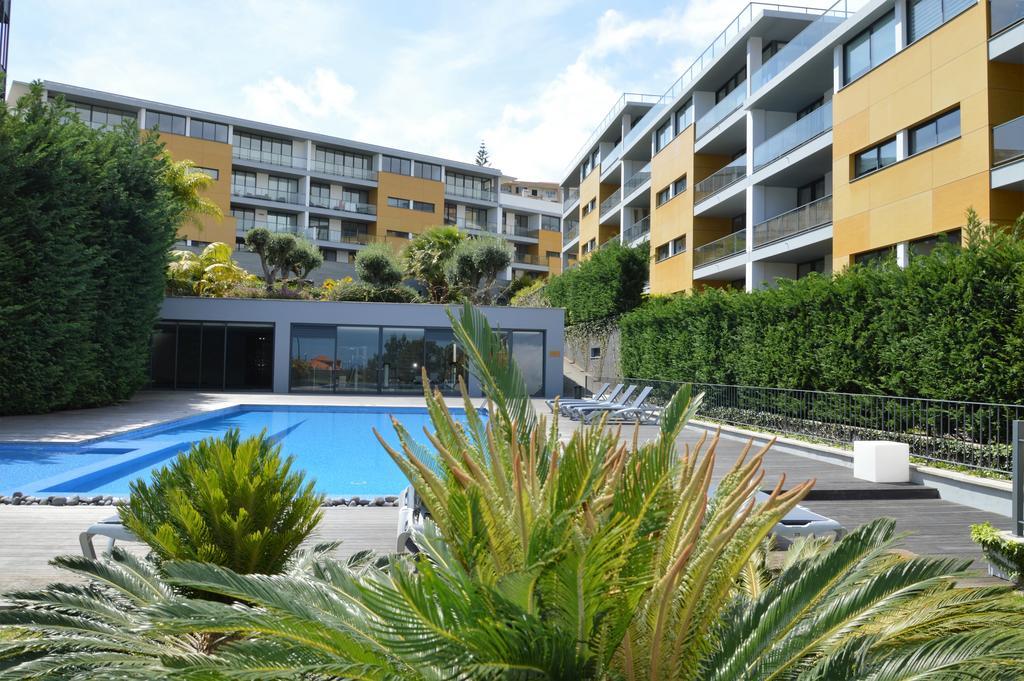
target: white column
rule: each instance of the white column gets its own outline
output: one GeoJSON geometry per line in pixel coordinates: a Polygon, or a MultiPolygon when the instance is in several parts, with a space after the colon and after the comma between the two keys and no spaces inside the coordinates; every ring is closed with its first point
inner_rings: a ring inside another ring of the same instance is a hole
{"type": "Polygon", "coordinates": [[[145,108],[140,108],[138,112],[137,121],[138,126],[140,130],[145,128],[145,119],[147,111],[145,108]]]}
{"type": "Polygon", "coordinates": [[[907,25],[907,5],[906,0],[895,0],[894,7],[894,29],[896,33],[895,39],[896,54],[906,47],[907,25]]]}
{"type": "Polygon", "coordinates": [[[906,268],[909,264],[909,254],[910,256],[909,242],[904,241],[896,244],[896,259],[897,265],[901,268],[906,268]]]}
{"type": "Polygon", "coordinates": [[[838,92],[843,86],[843,49],[841,44],[833,47],[833,92],[838,92]]]}
{"type": "Polygon", "coordinates": [[[746,69],[747,77],[745,85],[748,97],[751,93],[751,75],[761,67],[762,63],[762,39],[759,37],[752,37],[747,40],[746,63],[746,69]]]}

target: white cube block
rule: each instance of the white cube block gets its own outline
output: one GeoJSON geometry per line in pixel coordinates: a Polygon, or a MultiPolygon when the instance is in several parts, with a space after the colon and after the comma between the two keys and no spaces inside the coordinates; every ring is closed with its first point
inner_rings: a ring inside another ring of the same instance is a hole
{"type": "Polygon", "coordinates": [[[874,482],[909,482],[910,478],[909,463],[909,446],[904,443],[885,441],[854,441],[854,477],[874,482]]]}

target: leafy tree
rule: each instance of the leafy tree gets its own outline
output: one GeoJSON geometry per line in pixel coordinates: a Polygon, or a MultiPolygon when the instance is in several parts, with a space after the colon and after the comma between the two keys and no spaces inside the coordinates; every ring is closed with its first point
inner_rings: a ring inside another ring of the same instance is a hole
{"type": "Polygon", "coordinates": [[[304,473],[292,471],[293,457],[281,458],[281,445],[273,443],[264,433],[242,440],[238,429],[231,429],[221,438],[208,438],[194,445],[170,464],[153,473],[151,484],[140,479],[131,483],[130,503],[120,509],[120,517],[125,526],[145,542],[164,560],[199,560],[227,567],[236,572],[270,574],[281,572],[301,542],[308,537],[322,517],[319,507],[323,497],[314,493],[312,482],[304,482],[304,473]]]}
{"type": "Polygon", "coordinates": [[[441,226],[432,228],[415,236],[402,252],[401,257],[407,275],[421,282],[426,292],[429,302],[442,303],[452,302],[452,291],[445,273],[445,268],[459,244],[466,240],[466,236],[455,227],[449,226],[441,226]]]}
{"type": "Polygon", "coordinates": [[[203,203],[197,193],[203,187],[203,179],[179,184],[178,166],[170,163],[156,135],[140,131],[129,122],[108,130],[96,130],[80,121],[61,99],[47,100],[38,84],[12,108],[0,108],[0,330],[0,414],[23,413],[103,405],[129,398],[147,379],[150,339],[166,286],[165,270],[178,227],[203,203]]]}
{"type": "Polygon", "coordinates": [[[250,285],[260,281],[258,277],[250,274],[233,259],[231,246],[221,242],[210,243],[199,255],[189,251],[177,250],[171,251],[167,272],[167,294],[172,295],[199,295],[222,296],[238,285],[250,285]]]}
{"type": "Polygon", "coordinates": [[[512,251],[508,243],[497,238],[482,236],[464,240],[456,247],[445,267],[446,278],[452,290],[458,293],[462,299],[478,304],[491,304],[495,298],[495,281],[511,265],[512,251]]]}
{"type": "Polygon", "coordinates": [[[400,285],[404,277],[403,272],[398,259],[388,245],[381,243],[375,243],[369,245],[357,253],[355,260],[355,267],[357,275],[363,282],[379,288],[390,288],[400,285]]]}
{"type": "Polygon", "coordinates": [[[351,281],[335,285],[330,291],[326,292],[323,299],[333,301],[406,303],[422,302],[420,296],[415,289],[404,285],[385,287],[375,286],[363,281],[351,281]]]}
{"type": "Polygon", "coordinates": [[[0,660],[11,678],[98,677],[268,678],[438,678],[798,680],[961,678],[1019,678],[1024,671],[1024,604],[1005,588],[957,586],[955,579],[970,561],[911,557],[893,551],[893,521],[877,519],[836,542],[798,545],[775,575],[764,570],[761,548],[770,529],[808,492],[809,482],[782,491],[782,481],[762,504],[750,500],[762,484],[765,449],[746,453],[712,490],[716,438],[679,453],[675,441],[700,402],[682,391],[668,402],[656,438],[641,445],[599,425],[583,426],[563,441],[556,425],[535,414],[521,373],[482,314],[467,307],[454,330],[490,400],[487,420],[468,409],[464,426],[455,419],[439,393],[424,390],[434,429],[431,453],[398,425],[399,450],[383,444],[416,489],[433,518],[414,539],[423,552],[373,565],[366,557],[345,564],[319,554],[298,571],[278,576],[245,575],[208,563],[167,561],[157,573],[117,553],[105,561],[62,559],[60,565],[91,578],[96,587],[60,586],[11,598],[16,608],[0,611],[6,642],[0,660]],[[219,602],[189,597],[193,592],[216,594],[219,602]]]}
{"type": "Polygon", "coordinates": [[[552,306],[566,308],[567,325],[572,325],[614,318],[639,306],[643,298],[643,290],[648,278],[649,257],[647,245],[630,248],[613,243],[608,247],[595,251],[590,258],[568,271],[550,278],[544,292],[552,306]]]}
{"type": "Polygon", "coordinates": [[[275,233],[265,228],[260,227],[250,230],[246,235],[246,246],[259,257],[264,281],[269,290],[277,280],[293,274],[300,279],[305,279],[310,272],[323,264],[323,257],[318,248],[307,240],[288,233],[275,233]]]}
{"type": "Polygon", "coordinates": [[[193,161],[185,159],[175,162],[165,150],[164,154],[167,164],[164,174],[164,179],[177,200],[185,207],[187,221],[202,229],[200,216],[210,216],[220,219],[223,213],[216,204],[204,196],[203,192],[212,185],[213,179],[208,175],[196,171],[196,165],[193,161]]]}
{"type": "Polygon", "coordinates": [[[489,154],[485,142],[481,141],[476,157],[475,161],[478,166],[490,166],[490,161],[489,154]]]}

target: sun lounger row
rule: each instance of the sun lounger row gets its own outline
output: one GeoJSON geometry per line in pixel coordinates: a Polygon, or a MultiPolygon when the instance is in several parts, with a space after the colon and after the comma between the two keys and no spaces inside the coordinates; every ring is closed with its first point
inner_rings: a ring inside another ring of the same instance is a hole
{"type": "Polygon", "coordinates": [[[613,389],[609,383],[598,385],[591,398],[560,400],[548,400],[547,404],[554,411],[556,403],[562,416],[588,423],[604,417],[608,422],[649,423],[656,423],[660,415],[660,409],[646,404],[653,388],[649,386],[643,387],[634,399],[633,395],[638,390],[636,385],[617,384],[613,389]]]}

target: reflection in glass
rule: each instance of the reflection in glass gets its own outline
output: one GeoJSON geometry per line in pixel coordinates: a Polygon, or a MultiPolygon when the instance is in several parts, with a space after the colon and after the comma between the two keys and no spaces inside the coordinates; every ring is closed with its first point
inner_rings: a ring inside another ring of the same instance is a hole
{"type": "Polygon", "coordinates": [[[293,389],[316,391],[332,391],[334,383],[336,333],[335,327],[303,326],[292,326],[290,384],[293,389]]]}
{"type": "Polygon", "coordinates": [[[227,327],[225,367],[225,388],[229,390],[235,389],[258,390],[271,390],[273,383],[273,344],[274,330],[273,326],[253,325],[233,325],[227,327]]]}
{"type": "Polygon", "coordinates": [[[382,343],[383,350],[381,368],[381,390],[385,392],[418,392],[422,390],[420,373],[423,360],[423,350],[424,330],[420,328],[394,328],[384,327],[382,343]]]}
{"type": "Polygon", "coordinates": [[[467,373],[467,364],[465,355],[457,345],[453,332],[449,330],[427,330],[425,335],[424,354],[424,360],[430,382],[435,387],[445,392],[453,393],[458,391],[458,379],[461,375],[465,381],[467,373]]]}
{"type": "Polygon", "coordinates": [[[221,390],[224,386],[225,327],[220,324],[215,325],[203,324],[202,331],[201,388],[221,390]]]}
{"type": "Polygon", "coordinates": [[[528,393],[534,395],[542,392],[544,385],[544,342],[543,333],[538,331],[512,331],[512,355],[522,373],[526,383],[528,393]]]}
{"type": "Polygon", "coordinates": [[[335,387],[337,391],[365,392],[377,390],[377,381],[379,331],[377,327],[342,327],[337,327],[337,363],[335,387]]]}
{"type": "Polygon", "coordinates": [[[177,324],[157,324],[151,343],[151,379],[153,387],[168,388],[175,388],[175,380],[176,342],[177,324]]]}
{"type": "Polygon", "coordinates": [[[200,363],[201,337],[201,325],[197,323],[179,323],[178,330],[177,359],[177,375],[176,388],[199,388],[200,363]]]}

